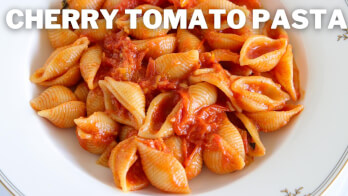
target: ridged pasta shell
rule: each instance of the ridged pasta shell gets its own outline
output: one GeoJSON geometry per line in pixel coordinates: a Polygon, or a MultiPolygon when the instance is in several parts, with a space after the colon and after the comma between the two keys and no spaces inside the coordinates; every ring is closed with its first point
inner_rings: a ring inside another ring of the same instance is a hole
{"type": "Polygon", "coordinates": [[[236,115],[242,122],[246,128],[252,139],[252,142],[255,143],[255,147],[250,153],[249,151],[249,155],[254,156],[264,156],[266,152],[266,150],[260,138],[258,129],[254,123],[246,116],[242,113],[235,113],[236,115]]]}
{"type": "Polygon", "coordinates": [[[172,53],[175,51],[176,47],[176,39],[175,34],[168,34],[170,35],[143,40],[136,40],[132,41],[138,51],[142,51],[147,50],[146,57],[155,59],[163,55],[172,53]]]}
{"type": "Polygon", "coordinates": [[[53,124],[58,127],[61,128],[69,128],[74,127],[75,123],[74,124],[74,119],[76,119],[82,116],[84,116],[86,112],[86,108],[84,103],[80,101],[70,101],[59,105],[53,108],[44,110],[38,112],[38,115],[47,119],[53,124]]]}
{"type": "Polygon", "coordinates": [[[117,144],[117,142],[116,141],[112,141],[107,147],[96,162],[96,163],[105,167],[109,167],[109,164],[108,164],[111,153],[111,152],[113,149],[117,144]]]}
{"type": "Polygon", "coordinates": [[[244,168],[245,164],[243,157],[240,155],[238,151],[229,144],[220,136],[216,134],[212,134],[208,136],[208,141],[203,151],[203,159],[205,164],[208,168],[210,170],[215,173],[220,174],[224,174],[233,172],[237,170],[240,170],[244,168]]]}
{"type": "Polygon", "coordinates": [[[233,95],[233,93],[230,87],[231,86],[231,82],[227,74],[220,71],[218,72],[215,70],[210,68],[207,68],[203,69],[199,69],[197,70],[190,76],[189,81],[194,84],[202,82],[206,82],[215,86],[221,90],[227,97],[230,101],[232,105],[233,109],[238,110],[236,111],[241,111],[240,107],[238,105],[236,100],[233,95]]]}
{"type": "Polygon", "coordinates": [[[137,136],[138,134],[138,130],[137,130],[133,127],[125,125],[123,126],[122,127],[120,131],[119,138],[120,141],[122,141],[129,138],[133,136],[137,136]]]}
{"type": "Polygon", "coordinates": [[[243,66],[247,65],[254,70],[260,72],[266,72],[271,70],[277,65],[281,58],[284,54],[288,43],[287,39],[282,39],[274,40],[265,36],[261,35],[255,35],[257,36],[252,36],[247,39],[244,44],[241,50],[240,55],[240,65],[243,66]]]}
{"type": "Polygon", "coordinates": [[[87,84],[85,82],[81,82],[76,88],[74,92],[74,93],[78,99],[79,100],[85,102],[86,102],[86,101],[89,91],[87,84]]]}
{"type": "Polygon", "coordinates": [[[215,59],[215,60],[219,62],[221,61],[225,61],[232,62],[238,64],[239,64],[239,60],[240,56],[238,53],[231,52],[230,50],[224,49],[216,49],[210,52],[215,59]]]}
{"type": "Polygon", "coordinates": [[[250,113],[245,113],[246,116],[250,118],[253,122],[255,122],[260,131],[269,132],[275,131],[286,125],[290,120],[292,117],[298,114],[304,109],[303,105],[299,105],[295,106],[287,107],[285,111],[284,108],[280,111],[269,111],[250,113]]]}
{"type": "Polygon", "coordinates": [[[86,118],[82,117],[74,120],[75,124],[77,125],[76,134],[80,144],[80,146],[90,153],[98,154],[102,154],[110,144],[114,141],[119,130],[119,125],[111,119],[103,112],[97,112],[92,115],[86,118]]]}
{"type": "Polygon", "coordinates": [[[87,112],[87,116],[88,116],[94,113],[94,112],[98,112],[106,110],[105,109],[104,98],[103,91],[99,87],[89,91],[89,92],[87,96],[86,103],[87,112]]]}
{"type": "Polygon", "coordinates": [[[250,112],[255,112],[269,110],[273,110],[282,107],[290,98],[288,94],[281,90],[280,86],[272,81],[272,79],[260,76],[251,76],[247,77],[243,77],[237,80],[232,84],[231,88],[234,94],[239,106],[244,110],[250,112]]]}
{"type": "Polygon", "coordinates": [[[77,119],[74,120],[75,124],[86,133],[96,134],[105,135],[117,135],[119,131],[119,127],[118,123],[114,122],[108,115],[103,112],[95,112],[90,116],[86,118],[85,117],[81,117],[77,119]]]}
{"type": "Polygon", "coordinates": [[[50,43],[53,48],[57,48],[61,47],[66,46],[73,43],[74,42],[78,39],[78,35],[76,33],[69,29],[49,29],[48,31],[47,29],[48,36],[50,43]]]}
{"type": "Polygon", "coordinates": [[[200,83],[193,85],[191,85],[188,90],[191,101],[190,109],[189,109],[192,113],[203,107],[205,107],[214,104],[217,100],[217,91],[215,87],[207,83],[203,82],[204,83],[200,83]]]}
{"type": "Polygon", "coordinates": [[[96,88],[97,84],[95,81],[95,77],[98,71],[101,64],[103,52],[101,46],[97,45],[94,46],[89,48],[84,52],[84,53],[81,58],[80,62],[80,66],[81,74],[84,79],[88,85],[89,89],[93,89],[96,88]]]}
{"type": "Polygon", "coordinates": [[[292,50],[292,46],[289,44],[285,53],[277,65],[274,69],[274,74],[277,80],[282,86],[289,94],[294,101],[296,101],[298,96],[296,95],[298,94],[295,87],[294,80],[294,63],[292,50]]]}
{"type": "Polygon", "coordinates": [[[185,162],[184,161],[182,143],[183,143],[181,138],[177,136],[174,135],[166,139],[164,139],[164,142],[166,146],[171,152],[176,159],[181,163],[185,162]]]}
{"type": "Polygon", "coordinates": [[[243,11],[246,16],[249,16],[250,12],[245,6],[239,6],[235,4],[230,1],[226,0],[206,0],[204,1],[203,1],[193,8],[188,9],[188,15],[192,14],[195,9],[200,9],[202,10],[204,15],[209,15],[209,9],[222,9],[226,10],[226,13],[228,13],[233,10],[236,9],[243,11]]]}
{"type": "Polygon", "coordinates": [[[143,123],[145,118],[145,96],[141,88],[137,83],[121,81],[116,81],[109,77],[105,77],[105,79],[98,82],[103,91],[104,95],[105,108],[109,113],[111,118],[118,122],[135,127],[138,130],[143,123]],[[115,110],[115,100],[119,103],[128,111],[131,116],[122,114],[115,110]],[[113,96],[116,99],[112,99],[113,96]]]}
{"type": "MultiPolygon", "coordinates": [[[[133,37],[140,40],[145,39],[153,38],[163,36],[167,34],[169,32],[170,28],[166,29],[163,27],[163,22],[161,26],[155,29],[151,29],[147,28],[143,22],[143,17],[141,17],[137,18],[136,23],[136,29],[130,29],[130,23],[129,16],[125,15],[124,16],[117,19],[116,22],[117,28],[121,29],[128,34],[133,37]]],[[[154,24],[156,20],[155,16],[151,15],[149,18],[150,24],[154,24]]],[[[157,10],[164,11],[160,8],[157,8],[157,10]]]]}
{"type": "Polygon", "coordinates": [[[99,10],[102,6],[103,5],[105,0],[67,0],[67,2],[69,6],[70,9],[74,9],[80,11],[83,9],[88,9],[99,10]]]}
{"type": "Polygon", "coordinates": [[[196,68],[198,68],[199,64],[199,54],[198,50],[192,50],[187,52],[181,53],[176,53],[168,54],[161,56],[155,60],[155,62],[156,72],[162,76],[166,77],[169,79],[181,79],[185,77],[196,68]]]}
{"type": "Polygon", "coordinates": [[[203,152],[201,147],[199,146],[200,147],[196,147],[193,152],[190,156],[192,156],[192,157],[189,161],[185,161],[185,169],[186,175],[189,181],[195,177],[201,172],[203,165],[203,152]]]}
{"type": "Polygon", "coordinates": [[[141,142],[138,142],[138,149],[143,167],[145,173],[151,184],[157,188],[163,191],[173,193],[189,193],[190,191],[188,184],[188,181],[186,175],[185,170],[178,160],[171,154],[160,151],[149,147],[141,142]]]}
{"type": "Polygon", "coordinates": [[[136,7],[139,3],[139,1],[137,0],[105,0],[105,2],[103,6],[101,7],[104,9],[106,9],[110,12],[114,10],[112,9],[119,9],[119,13],[123,13],[125,9],[131,9],[136,7]]]}
{"type": "Polygon", "coordinates": [[[271,27],[273,22],[274,21],[270,20],[266,22],[262,30],[263,34],[273,39],[281,39],[283,38],[288,40],[288,36],[287,32],[281,27],[279,26],[278,25],[276,29],[272,29],[271,27]]]}
{"type": "Polygon", "coordinates": [[[52,108],[57,106],[63,103],[71,101],[76,101],[77,99],[74,93],[69,89],[63,86],[52,86],[44,91],[37,97],[31,100],[30,103],[33,109],[39,111],[52,108]]]}
{"type": "Polygon", "coordinates": [[[48,80],[43,82],[37,83],[39,85],[48,87],[50,86],[57,85],[61,85],[65,86],[70,87],[75,85],[80,81],[81,77],[79,65],[76,65],[72,67],[66,72],[62,75],[58,77],[51,80],[48,80]]]}
{"type": "Polygon", "coordinates": [[[189,31],[185,29],[178,29],[177,32],[178,52],[186,52],[192,50],[197,50],[200,52],[204,52],[205,50],[203,43],[200,39],[189,31]]]}
{"type": "Polygon", "coordinates": [[[253,70],[250,68],[246,66],[240,66],[239,63],[237,64],[229,64],[228,72],[233,75],[242,76],[251,76],[253,74],[253,70]]]}
{"type": "Polygon", "coordinates": [[[109,166],[113,174],[115,184],[119,187],[125,192],[137,190],[146,187],[149,183],[143,171],[139,161],[137,161],[138,157],[136,153],[137,151],[137,141],[136,137],[131,137],[119,143],[112,151],[109,160],[109,166]]]}
{"type": "Polygon", "coordinates": [[[91,153],[96,154],[102,154],[106,149],[110,143],[114,141],[114,137],[112,135],[108,135],[104,136],[88,133],[77,127],[76,130],[76,135],[80,145],[83,149],[91,153]]]}
{"type": "Polygon", "coordinates": [[[146,115],[144,123],[139,130],[139,134],[138,135],[144,138],[153,139],[167,137],[171,136],[174,133],[171,121],[174,117],[179,108],[179,106],[176,102],[174,93],[166,92],[167,93],[162,93],[155,97],[151,102],[146,115]]]}
{"type": "Polygon", "coordinates": [[[244,43],[247,39],[247,37],[243,35],[232,34],[228,33],[221,33],[211,30],[207,30],[206,32],[205,30],[204,37],[205,39],[209,45],[211,47],[214,49],[228,49],[235,52],[239,51],[242,47],[244,43]]]}
{"type": "Polygon", "coordinates": [[[87,49],[89,42],[87,38],[81,38],[77,40],[71,45],[56,49],[56,51],[51,54],[51,55],[46,62],[44,66],[36,71],[30,78],[30,80],[34,83],[40,83],[44,82],[48,80],[51,80],[60,76],[67,72],[70,68],[77,64],[84,50],[87,49]]]}
{"type": "Polygon", "coordinates": [[[88,27],[87,29],[81,29],[75,30],[75,33],[79,35],[80,36],[86,36],[91,42],[95,42],[102,41],[108,33],[111,33],[112,31],[111,29],[107,29],[106,26],[106,20],[104,19],[98,19],[97,18],[96,23],[98,27],[97,29],[92,29],[92,27],[88,27]]]}
{"type": "Polygon", "coordinates": [[[229,144],[235,149],[237,150],[240,156],[244,159],[245,159],[245,150],[243,142],[241,135],[236,127],[231,123],[227,117],[226,115],[225,117],[217,132],[218,136],[219,135],[229,144]]]}

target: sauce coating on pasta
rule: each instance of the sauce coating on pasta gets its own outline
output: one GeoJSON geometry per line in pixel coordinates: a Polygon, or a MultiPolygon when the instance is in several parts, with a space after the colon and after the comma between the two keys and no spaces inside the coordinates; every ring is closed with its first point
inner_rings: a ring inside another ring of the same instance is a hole
{"type": "MultiPolygon", "coordinates": [[[[268,21],[260,31],[251,28],[252,17],[247,16],[247,25],[241,29],[234,29],[223,26],[219,30],[195,28],[191,30],[183,29],[147,29],[141,21],[142,15],[137,16],[138,29],[129,29],[129,17],[124,14],[124,10],[134,8],[143,10],[156,9],[163,13],[163,9],[186,9],[190,13],[194,9],[203,9],[203,13],[207,14],[207,8],[232,10],[239,9],[246,13],[262,7],[260,0],[68,0],[68,8],[77,10],[86,9],[119,9],[114,28],[108,31],[105,27],[106,22],[104,18],[98,18],[98,29],[73,30],[75,29],[49,31],[50,43],[55,50],[43,66],[33,73],[30,79],[34,84],[50,87],[29,103],[41,116],[59,128],[70,128],[76,126],[76,136],[82,148],[91,153],[101,155],[96,163],[110,168],[116,186],[125,192],[139,190],[151,185],[165,192],[176,193],[190,193],[189,180],[198,177],[204,165],[213,172],[219,174],[231,173],[243,169],[253,162],[254,158],[265,155],[266,151],[259,133],[276,131],[285,126],[305,108],[296,102],[300,97],[299,72],[293,56],[293,48],[286,32],[283,28],[271,29],[268,21]]],[[[226,23],[227,15],[222,15],[222,24],[226,23]]]]}

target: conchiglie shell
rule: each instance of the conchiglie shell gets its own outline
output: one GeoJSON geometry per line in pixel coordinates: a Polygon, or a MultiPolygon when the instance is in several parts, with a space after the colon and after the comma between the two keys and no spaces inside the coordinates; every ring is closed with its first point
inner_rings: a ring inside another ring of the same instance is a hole
{"type": "Polygon", "coordinates": [[[250,12],[245,6],[239,6],[235,4],[230,1],[226,0],[204,0],[206,1],[201,1],[198,5],[193,8],[188,9],[188,15],[192,14],[195,9],[200,9],[202,10],[204,15],[209,15],[209,9],[222,9],[226,10],[226,13],[228,13],[233,10],[236,9],[243,11],[246,16],[249,16],[250,12]]]}
{"type": "Polygon", "coordinates": [[[44,82],[48,80],[51,80],[60,76],[67,72],[70,68],[77,64],[84,50],[87,49],[89,42],[87,38],[81,38],[77,40],[71,45],[56,49],[51,55],[46,62],[44,66],[36,71],[30,78],[30,80],[34,83],[40,83],[44,82]]]}
{"type": "Polygon", "coordinates": [[[169,79],[181,79],[187,76],[192,71],[199,66],[199,55],[198,50],[192,50],[187,52],[181,53],[177,53],[167,54],[160,57],[155,60],[155,66],[156,72],[162,76],[166,77],[169,79]]]}
{"type": "Polygon", "coordinates": [[[168,34],[170,35],[143,40],[136,40],[132,41],[138,51],[142,51],[146,50],[146,58],[151,58],[155,59],[163,55],[172,53],[175,51],[176,45],[176,39],[175,34],[168,34]]]}
{"type": "Polygon", "coordinates": [[[290,108],[286,110],[282,109],[281,111],[269,111],[250,113],[246,113],[245,115],[254,122],[255,122],[260,131],[269,132],[275,131],[286,125],[290,120],[292,117],[298,114],[304,109],[303,105],[298,105],[296,106],[290,107],[290,108]]]}
{"type": "Polygon", "coordinates": [[[209,84],[204,82],[205,83],[200,83],[193,85],[190,86],[188,91],[191,101],[190,109],[189,109],[192,113],[202,108],[213,104],[217,101],[217,89],[213,86],[209,84]]]}
{"type": "Polygon", "coordinates": [[[76,88],[74,92],[74,93],[78,99],[79,100],[85,102],[86,102],[86,101],[89,91],[87,84],[85,82],[81,82],[76,88]]]}
{"type": "Polygon", "coordinates": [[[86,108],[84,103],[80,101],[70,101],[59,105],[53,108],[44,110],[38,112],[38,115],[47,119],[53,124],[58,127],[61,128],[69,128],[74,127],[75,123],[74,124],[74,119],[76,119],[82,116],[84,116],[86,112],[86,108]]]}
{"type": "Polygon", "coordinates": [[[231,82],[227,74],[222,72],[218,72],[213,69],[209,68],[204,68],[206,69],[199,69],[197,70],[190,76],[189,81],[194,84],[202,82],[206,82],[217,87],[218,88],[225,94],[230,101],[234,110],[241,111],[233,95],[233,93],[230,87],[231,86],[231,82]]]}
{"type": "Polygon", "coordinates": [[[247,39],[242,48],[240,54],[240,65],[243,66],[247,65],[254,70],[260,72],[266,72],[271,70],[277,65],[281,58],[284,54],[288,43],[287,39],[282,39],[274,40],[265,36],[259,35],[252,36],[247,39]]]}
{"type": "Polygon", "coordinates": [[[76,134],[80,144],[80,146],[89,152],[96,154],[102,154],[106,150],[110,143],[114,141],[119,130],[119,125],[111,119],[103,112],[97,112],[92,115],[86,118],[82,117],[74,120],[74,121],[77,126],[76,134]]]}
{"type": "Polygon", "coordinates": [[[66,0],[68,4],[70,9],[74,9],[80,11],[83,9],[88,9],[99,10],[102,6],[103,5],[105,0],[66,0]]]}
{"type": "Polygon", "coordinates": [[[39,111],[52,108],[57,106],[63,103],[71,101],[76,101],[77,99],[74,93],[69,89],[63,86],[53,86],[49,88],[48,88],[37,97],[31,100],[30,103],[33,109],[39,111]]]}
{"type": "Polygon", "coordinates": [[[230,67],[228,68],[228,72],[233,75],[242,76],[249,76],[253,74],[253,70],[250,68],[246,66],[240,66],[239,63],[237,64],[230,64],[230,67]]]}
{"type": "Polygon", "coordinates": [[[178,110],[179,106],[176,102],[174,93],[166,92],[168,93],[162,93],[155,97],[151,102],[146,115],[144,123],[139,130],[139,134],[138,135],[144,138],[154,139],[159,138],[168,137],[174,134],[174,132],[171,124],[171,120],[175,115],[178,110]]]}
{"type": "Polygon", "coordinates": [[[212,30],[208,30],[204,33],[204,37],[207,42],[211,48],[216,49],[227,49],[235,52],[239,51],[242,47],[244,43],[247,39],[247,36],[234,34],[226,33],[220,33],[212,30]]]}
{"type": "Polygon", "coordinates": [[[240,5],[244,5],[250,10],[263,8],[262,7],[260,0],[234,0],[232,1],[237,3],[236,4],[240,5]]]}
{"type": "Polygon", "coordinates": [[[239,60],[240,56],[238,53],[231,52],[230,50],[224,49],[216,49],[210,52],[215,59],[215,60],[219,62],[222,61],[232,62],[238,64],[239,64],[239,60]]]}
{"type": "Polygon", "coordinates": [[[101,136],[102,135],[88,133],[78,127],[76,129],[76,135],[78,140],[81,147],[87,151],[94,154],[102,154],[107,148],[110,143],[114,141],[114,137],[113,135],[109,135],[101,136]]]}
{"type": "Polygon", "coordinates": [[[95,42],[102,41],[105,37],[108,34],[112,32],[112,29],[107,29],[106,26],[106,20],[104,19],[99,19],[95,21],[98,27],[97,29],[92,29],[92,27],[88,27],[87,29],[81,29],[75,30],[75,33],[79,35],[80,36],[86,36],[91,42],[95,42]]]}
{"type": "Polygon", "coordinates": [[[289,94],[294,101],[296,101],[298,96],[296,95],[298,94],[295,87],[294,80],[294,62],[292,50],[292,46],[288,45],[286,52],[280,60],[278,64],[274,69],[274,74],[277,80],[282,86],[289,94]]]}
{"type": "Polygon", "coordinates": [[[66,29],[51,29],[47,30],[49,40],[53,48],[59,48],[71,44],[77,40],[78,39],[78,35],[74,32],[72,30],[66,29]]]}
{"type": "Polygon", "coordinates": [[[88,116],[94,113],[94,112],[98,112],[106,110],[105,109],[104,98],[103,91],[99,87],[89,91],[89,92],[87,96],[86,102],[87,116],[88,116]]]}
{"type": "Polygon", "coordinates": [[[252,139],[252,142],[255,143],[255,149],[252,149],[250,153],[247,155],[256,156],[264,156],[266,152],[266,150],[260,138],[258,129],[254,123],[245,115],[242,113],[236,113],[236,115],[242,122],[246,128],[252,139]]]}
{"type": "Polygon", "coordinates": [[[132,191],[144,188],[149,184],[141,167],[137,167],[132,170],[132,166],[136,164],[138,157],[136,153],[137,151],[137,141],[136,137],[131,137],[119,143],[112,151],[109,160],[109,166],[112,171],[114,178],[115,185],[121,188],[125,192],[132,191]]]}
{"type": "Polygon", "coordinates": [[[119,13],[125,12],[123,11],[126,9],[131,9],[136,7],[139,3],[139,1],[137,0],[105,0],[105,2],[103,6],[102,7],[103,9],[107,9],[110,12],[114,10],[112,9],[119,9],[119,13]]]}
{"type": "MultiPolygon", "coordinates": [[[[126,19],[122,17],[116,20],[117,29],[118,28],[124,30],[126,33],[136,39],[146,39],[158,37],[166,35],[169,32],[170,28],[166,30],[163,26],[163,25],[155,29],[151,29],[147,28],[143,22],[143,17],[141,17],[137,18],[136,23],[136,29],[130,29],[130,23],[129,19],[126,19]]],[[[150,23],[154,24],[156,20],[154,15],[151,15],[149,19],[150,23]]]]}
{"type": "Polygon", "coordinates": [[[208,168],[210,170],[215,173],[220,174],[224,174],[233,172],[237,170],[240,170],[244,168],[245,164],[243,157],[240,155],[238,151],[229,144],[220,136],[216,134],[212,134],[208,136],[208,142],[205,147],[203,151],[203,159],[205,164],[208,168]]]}
{"type": "Polygon", "coordinates": [[[62,75],[56,78],[42,82],[38,83],[38,85],[49,87],[50,86],[57,85],[61,85],[65,86],[70,87],[75,85],[80,81],[81,77],[79,65],[76,65],[72,67],[66,72],[62,75]]]}
{"type": "Polygon", "coordinates": [[[99,84],[102,89],[104,93],[105,108],[110,112],[110,115],[115,121],[132,126],[138,129],[143,124],[145,117],[145,95],[140,87],[137,83],[120,81],[116,81],[110,77],[106,77],[104,81],[99,81],[99,84]],[[113,106],[111,98],[113,95],[119,103],[134,117],[135,122],[131,122],[134,121],[128,117],[124,117],[119,115],[113,112],[113,106]]]}
{"type": "Polygon", "coordinates": [[[293,77],[294,85],[297,95],[297,100],[300,99],[301,95],[300,81],[300,77],[299,70],[298,68],[295,60],[293,60],[293,77]]]}
{"type": "Polygon", "coordinates": [[[87,133],[95,134],[108,135],[117,135],[118,131],[119,131],[119,127],[118,123],[114,122],[108,115],[103,112],[95,112],[90,116],[86,118],[85,117],[81,117],[77,119],[74,120],[75,124],[82,130],[87,133]]]}
{"type": "MultiPolygon", "coordinates": [[[[158,37],[165,35],[171,29],[164,29],[162,25],[159,28],[155,29],[149,29],[144,25],[142,16],[137,18],[136,22],[137,24],[137,28],[135,29],[130,29],[130,19],[129,15],[124,15],[122,16],[116,20],[116,24],[117,28],[124,30],[126,33],[132,36],[137,39],[147,39],[151,38],[158,37]]],[[[144,4],[136,7],[135,9],[139,9],[143,11],[141,12],[144,13],[148,10],[153,9],[158,10],[159,12],[163,14],[163,9],[160,7],[149,4],[144,4]]],[[[150,23],[153,24],[155,23],[155,19],[154,15],[150,15],[150,23]]],[[[128,3],[127,7],[134,2],[128,0],[127,5],[128,3]]]]}
{"type": "Polygon", "coordinates": [[[184,161],[182,143],[183,143],[181,138],[175,135],[168,138],[164,139],[164,142],[166,146],[171,152],[176,159],[181,163],[185,162],[184,161]]]}
{"type": "Polygon", "coordinates": [[[184,29],[178,29],[177,32],[178,52],[186,52],[192,50],[197,50],[200,52],[204,52],[204,45],[203,45],[201,40],[189,31],[184,29]]]}
{"type": "Polygon", "coordinates": [[[231,88],[235,96],[239,106],[244,110],[250,112],[256,112],[261,111],[272,110],[277,109],[283,107],[286,102],[290,99],[289,95],[283,91],[282,91],[280,86],[272,81],[272,79],[260,76],[250,76],[248,77],[243,77],[237,80],[232,84],[231,88]]]}
{"type": "Polygon", "coordinates": [[[191,160],[189,162],[185,162],[185,169],[186,175],[189,181],[195,177],[201,172],[203,165],[203,152],[201,147],[196,147],[194,151],[190,156],[192,156],[191,160]]]}
{"type": "Polygon", "coordinates": [[[101,46],[97,45],[96,44],[95,46],[88,48],[82,56],[80,61],[80,65],[81,75],[88,85],[89,89],[93,89],[97,87],[97,83],[95,81],[95,77],[98,71],[101,64],[103,52],[101,46]]]}
{"type": "Polygon", "coordinates": [[[188,181],[186,175],[185,170],[178,160],[171,154],[159,151],[149,147],[141,142],[138,142],[138,149],[143,167],[145,173],[151,184],[157,188],[163,191],[173,193],[191,193],[188,185],[188,181]]]}
{"type": "Polygon", "coordinates": [[[137,125],[136,121],[134,117],[117,99],[107,87],[108,83],[103,80],[99,80],[99,85],[103,92],[105,110],[110,117],[114,120],[122,124],[127,125],[138,128],[137,125]]]}
{"type": "Polygon", "coordinates": [[[271,28],[273,21],[270,20],[266,22],[265,25],[262,30],[263,34],[273,39],[281,39],[283,38],[288,40],[288,36],[287,32],[281,27],[279,26],[278,25],[276,29],[271,29],[271,28]]]}
{"type": "Polygon", "coordinates": [[[112,141],[107,147],[96,162],[96,163],[105,167],[109,167],[109,163],[108,165],[110,154],[111,156],[111,152],[113,149],[117,144],[117,142],[116,141],[112,141]]]}
{"type": "Polygon", "coordinates": [[[245,159],[245,150],[243,142],[241,135],[236,127],[231,123],[227,117],[226,115],[225,117],[217,132],[216,133],[220,136],[229,144],[235,149],[237,150],[240,156],[244,159],[245,159]]]}
{"type": "Polygon", "coordinates": [[[125,125],[123,126],[122,127],[119,134],[119,140],[122,141],[129,138],[133,136],[137,136],[138,134],[138,130],[137,130],[133,127],[125,125]]]}

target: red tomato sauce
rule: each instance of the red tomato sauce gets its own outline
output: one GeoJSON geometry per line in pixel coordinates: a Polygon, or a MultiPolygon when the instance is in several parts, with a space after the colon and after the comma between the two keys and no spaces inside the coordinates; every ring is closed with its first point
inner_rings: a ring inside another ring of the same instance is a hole
{"type": "Polygon", "coordinates": [[[111,103],[113,107],[113,110],[107,110],[106,113],[111,113],[117,115],[115,116],[120,116],[120,117],[129,119],[134,120],[134,118],[132,114],[116,99],[112,94],[111,97],[111,103]]]}
{"type": "Polygon", "coordinates": [[[116,80],[121,81],[136,81],[135,73],[140,71],[142,67],[142,61],[145,55],[145,52],[137,52],[135,45],[131,41],[127,34],[122,31],[117,33],[106,36],[104,43],[104,50],[105,58],[104,56],[100,72],[104,74],[112,77],[116,80]]]}
{"type": "Polygon", "coordinates": [[[146,97],[147,103],[150,103],[153,98],[160,93],[164,91],[168,91],[175,90],[179,88],[180,81],[178,80],[168,80],[168,79],[157,74],[156,70],[155,69],[155,61],[151,58],[150,58],[146,69],[146,73],[144,76],[139,78],[138,83],[140,85],[144,92],[146,97]]]}
{"type": "Polygon", "coordinates": [[[184,136],[189,142],[197,145],[201,145],[204,142],[205,138],[208,134],[217,130],[223,119],[224,112],[229,110],[222,106],[214,104],[203,108],[198,111],[190,111],[189,108],[191,100],[190,99],[187,91],[181,90],[179,92],[181,96],[181,104],[180,108],[175,117],[175,121],[173,123],[173,128],[175,133],[180,136],[184,136]]]}
{"type": "Polygon", "coordinates": [[[171,112],[177,103],[178,103],[179,97],[174,95],[174,97],[169,97],[164,100],[156,107],[156,111],[153,113],[152,118],[154,123],[153,125],[153,129],[157,131],[159,131],[165,121],[167,117],[171,112]]]}
{"type": "Polygon", "coordinates": [[[135,187],[143,185],[148,184],[148,181],[142,167],[140,159],[138,159],[130,168],[127,173],[126,179],[127,177],[127,182],[135,187]]]}

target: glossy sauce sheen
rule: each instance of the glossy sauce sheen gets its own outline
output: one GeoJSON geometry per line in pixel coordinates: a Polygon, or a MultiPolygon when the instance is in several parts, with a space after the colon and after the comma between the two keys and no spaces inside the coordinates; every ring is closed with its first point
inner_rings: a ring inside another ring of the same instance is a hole
{"type": "MultiPolygon", "coordinates": [[[[99,3],[94,9],[119,10],[114,29],[88,30],[81,32],[72,28],[67,30],[72,38],[65,37],[72,45],[65,45],[64,32],[54,31],[55,37],[50,36],[50,43],[56,49],[44,65],[30,77],[32,82],[44,86],[65,86],[65,91],[60,90],[50,91],[40,96],[40,102],[52,101],[49,106],[35,105],[34,109],[43,117],[57,125],[56,121],[62,121],[62,124],[77,125],[76,131],[80,146],[90,153],[102,155],[103,165],[110,167],[116,185],[124,191],[132,191],[144,188],[150,184],[163,191],[177,194],[190,193],[189,180],[197,176],[204,165],[217,174],[231,173],[242,169],[253,161],[254,157],[263,156],[266,152],[258,132],[273,132],[286,125],[292,117],[303,111],[303,105],[292,105],[300,98],[299,75],[297,67],[293,60],[292,48],[287,32],[280,28],[274,30],[270,29],[270,23],[266,23],[264,28],[257,32],[251,28],[252,16],[247,16],[246,25],[240,29],[225,28],[220,30],[195,28],[182,30],[174,29],[148,29],[138,20],[138,29],[130,29],[128,16],[123,13],[125,9],[155,10],[172,9],[176,15],[177,9],[187,9],[188,13],[195,9],[238,9],[246,13],[252,13],[252,9],[258,9],[262,7],[259,0],[86,0],[83,5],[93,2],[99,3]],[[84,91],[88,94],[98,89],[101,94],[87,97],[87,101],[80,101],[75,108],[59,108],[76,99],[70,87],[87,82],[84,91]],[[73,95],[72,100],[65,98],[69,94],[73,95]],[[46,100],[56,96],[58,100],[46,100]]],[[[83,0],[69,0],[74,7],[68,9],[80,9],[83,0]]],[[[105,19],[101,17],[98,21],[105,24],[105,19]]],[[[228,15],[223,15],[222,19],[224,23],[228,15]]],[[[143,13],[136,16],[143,17],[143,13]]]]}
{"type": "Polygon", "coordinates": [[[269,43],[264,42],[264,43],[253,46],[248,52],[247,56],[252,59],[258,58],[259,57],[265,54],[270,52],[275,51],[281,48],[282,46],[280,42],[272,42],[271,44],[269,43]]]}

